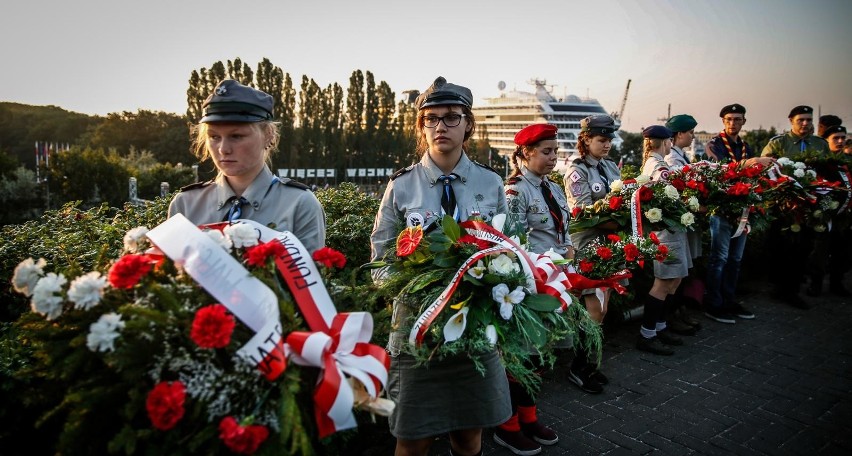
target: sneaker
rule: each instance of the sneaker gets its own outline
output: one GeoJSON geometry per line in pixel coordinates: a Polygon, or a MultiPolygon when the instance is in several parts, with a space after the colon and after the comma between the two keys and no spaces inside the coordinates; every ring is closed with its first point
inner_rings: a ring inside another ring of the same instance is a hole
{"type": "Polygon", "coordinates": [[[736,322],[733,316],[727,312],[721,309],[709,308],[705,311],[705,315],[709,318],[722,323],[734,324],[736,322]]]}
{"type": "Polygon", "coordinates": [[[493,435],[493,440],[498,444],[506,448],[514,454],[521,456],[535,455],[541,453],[542,449],[540,444],[526,437],[522,431],[507,431],[497,426],[493,435]]]}
{"type": "Polygon", "coordinates": [[[594,380],[601,385],[607,385],[609,382],[608,378],[601,372],[599,370],[595,370],[590,374],[590,378],[594,380]]]}
{"type": "Polygon", "coordinates": [[[601,384],[594,380],[591,375],[594,371],[590,368],[576,369],[569,369],[568,374],[568,379],[584,391],[591,394],[600,394],[603,390],[601,384]]]}
{"type": "Polygon", "coordinates": [[[663,343],[667,345],[680,346],[684,344],[683,340],[671,333],[668,327],[664,330],[658,330],[656,333],[657,338],[663,343]]]}
{"type": "Polygon", "coordinates": [[[755,315],[751,312],[746,309],[738,303],[734,303],[729,306],[727,310],[732,314],[737,317],[743,319],[754,319],[755,315]]]}
{"type": "Polygon", "coordinates": [[[553,430],[543,425],[538,421],[530,423],[520,423],[521,430],[527,438],[531,439],[543,445],[555,445],[559,440],[559,438],[553,430]]]}
{"type": "Polygon", "coordinates": [[[670,356],[674,354],[673,350],[667,347],[660,341],[658,337],[646,338],[640,335],[637,340],[636,346],[639,350],[659,355],[670,356]]]}
{"type": "Polygon", "coordinates": [[[667,330],[670,330],[672,333],[685,336],[692,336],[696,335],[697,331],[694,327],[687,324],[681,320],[676,318],[672,318],[667,321],[667,330]]]}

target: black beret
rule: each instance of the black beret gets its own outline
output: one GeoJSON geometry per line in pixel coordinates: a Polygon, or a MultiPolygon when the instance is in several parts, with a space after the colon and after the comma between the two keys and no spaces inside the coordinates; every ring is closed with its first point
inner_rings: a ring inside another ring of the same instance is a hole
{"type": "Polygon", "coordinates": [[[745,115],[746,111],[745,107],[737,103],[735,103],[723,107],[720,112],[720,117],[724,117],[727,113],[736,113],[745,115]]]}
{"type": "Polygon", "coordinates": [[[802,106],[797,106],[793,108],[790,112],[788,116],[789,119],[791,119],[797,115],[804,114],[811,114],[813,113],[813,109],[809,106],[801,105],[802,106]]]}
{"type": "Polygon", "coordinates": [[[847,131],[845,127],[840,125],[835,125],[828,127],[824,128],[820,135],[822,138],[827,139],[834,134],[841,133],[846,134],[847,131]]]}
{"type": "Polygon", "coordinates": [[[643,131],[643,137],[646,138],[667,139],[672,137],[674,133],[670,129],[664,126],[660,125],[656,125],[645,128],[643,131]]]}
{"type": "Polygon", "coordinates": [[[615,131],[617,131],[619,127],[615,123],[614,119],[607,115],[593,115],[580,120],[581,131],[586,132],[593,136],[605,136],[611,138],[615,138],[615,131]]]}
{"type": "Polygon", "coordinates": [[[819,117],[818,126],[818,135],[825,138],[824,134],[825,130],[830,127],[838,126],[842,124],[842,119],[835,115],[824,115],[819,117]]]}
{"type": "Polygon", "coordinates": [[[272,119],[272,113],[274,102],[272,97],[264,92],[241,84],[233,79],[225,79],[218,84],[211,95],[205,101],[203,105],[203,118],[199,121],[203,123],[214,122],[258,122],[272,119]]]}
{"type": "Polygon", "coordinates": [[[440,105],[460,105],[472,108],[472,93],[468,88],[447,82],[445,78],[439,76],[424,92],[417,97],[416,102],[418,109],[422,109],[426,107],[440,105]]]}
{"type": "Polygon", "coordinates": [[[531,146],[543,140],[552,139],[556,139],[557,135],[557,127],[549,124],[534,124],[524,128],[517,133],[514,138],[514,142],[518,145],[523,146],[531,146]]]}
{"type": "Polygon", "coordinates": [[[676,115],[672,117],[666,122],[665,126],[674,132],[686,132],[693,129],[697,126],[697,121],[690,115],[684,114],[676,115]]]}

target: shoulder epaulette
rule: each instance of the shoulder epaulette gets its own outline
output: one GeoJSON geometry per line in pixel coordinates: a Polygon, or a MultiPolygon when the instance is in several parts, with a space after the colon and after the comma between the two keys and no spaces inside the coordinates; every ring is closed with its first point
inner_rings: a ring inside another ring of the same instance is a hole
{"type": "Polygon", "coordinates": [[[480,163],[474,160],[472,160],[474,164],[475,164],[481,167],[489,170],[499,175],[500,175],[500,173],[491,167],[487,165],[480,163]]]}
{"type": "Polygon", "coordinates": [[[604,157],[604,161],[605,160],[615,163],[615,161],[611,158],[607,156],[608,157],[604,157]]]}
{"type": "Polygon", "coordinates": [[[579,157],[572,160],[572,164],[574,164],[578,165],[583,163],[584,161],[585,160],[581,157],[579,157]]]}
{"type": "Polygon", "coordinates": [[[392,181],[410,171],[414,168],[414,164],[411,165],[405,168],[398,170],[391,176],[390,180],[392,181]]]}
{"type": "Polygon", "coordinates": [[[288,180],[281,180],[280,182],[284,185],[304,190],[310,190],[310,187],[305,184],[302,183],[291,179],[286,179],[288,180]]]}
{"type": "Polygon", "coordinates": [[[194,183],[180,188],[178,192],[182,192],[189,191],[199,189],[205,187],[214,183],[214,182],[215,181],[211,180],[210,181],[194,183]]]}
{"type": "Polygon", "coordinates": [[[510,177],[507,181],[507,185],[514,185],[521,181],[521,177],[519,176],[512,176],[514,177],[510,177]]]}

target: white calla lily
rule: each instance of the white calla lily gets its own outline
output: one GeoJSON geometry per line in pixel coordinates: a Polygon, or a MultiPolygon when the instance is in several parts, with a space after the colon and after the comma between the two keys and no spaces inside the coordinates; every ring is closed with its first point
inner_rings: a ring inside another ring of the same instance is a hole
{"type": "Polygon", "coordinates": [[[498,337],[495,326],[493,325],[487,325],[485,329],[485,334],[487,339],[491,344],[492,345],[496,345],[498,338],[498,337]]]}
{"type": "Polygon", "coordinates": [[[466,329],[467,319],[467,315],[470,307],[466,306],[450,318],[444,327],[443,331],[445,342],[451,342],[460,338],[466,329]]]}
{"type": "Polygon", "coordinates": [[[493,216],[491,223],[492,227],[498,231],[502,232],[507,218],[506,214],[501,213],[493,216]]]}

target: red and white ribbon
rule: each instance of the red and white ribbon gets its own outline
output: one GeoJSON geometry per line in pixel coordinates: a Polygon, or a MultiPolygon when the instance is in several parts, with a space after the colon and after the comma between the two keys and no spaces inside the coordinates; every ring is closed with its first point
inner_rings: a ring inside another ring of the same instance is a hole
{"type": "Polygon", "coordinates": [[[633,236],[638,237],[643,237],[644,235],[642,218],[641,197],[641,191],[642,185],[636,187],[630,199],[631,228],[633,236]]]}
{"type": "Polygon", "coordinates": [[[739,220],[737,228],[733,234],[732,233],[731,239],[736,238],[743,234],[748,234],[749,230],[748,225],[750,211],[750,207],[744,207],[741,215],[738,220],[739,220]]]}
{"type": "Polygon", "coordinates": [[[542,254],[534,254],[535,262],[535,266],[538,271],[542,281],[536,283],[538,293],[551,295],[559,300],[561,304],[559,311],[564,311],[574,302],[569,292],[572,286],[563,268],[554,264],[552,260],[549,256],[542,254]]]}
{"type": "Polygon", "coordinates": [[[319,437],[323,438],[337,431],[358,427],[352,409],[355,396],[351,386],[345,379],[345,375],[352,376],[362,383],[371,397],[376,398],[386,384],[390,361],[386,351],[381,347],[369,343],[373,329],[373,321],[371,315],[365,312],[340,313],[334,317],[328,332],[294,332],[287,336],[287,346],[291,355],[291,361],[300,365],[317,367],[322,369],[320,378],[314,394],[315,410],[315,418],[318,425],[319,437]]]}

